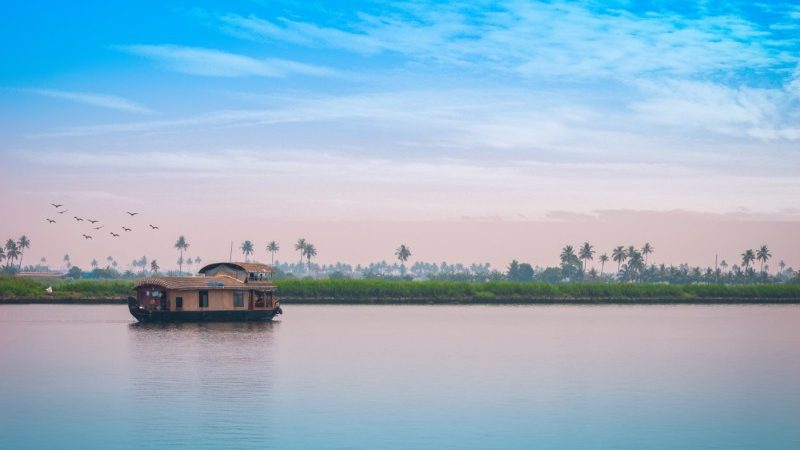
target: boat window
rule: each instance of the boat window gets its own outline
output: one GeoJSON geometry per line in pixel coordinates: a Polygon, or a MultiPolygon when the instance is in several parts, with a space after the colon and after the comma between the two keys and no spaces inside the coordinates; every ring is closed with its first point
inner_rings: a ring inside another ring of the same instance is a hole
{"type": "Polygon", "coordinates": [[[176,309],[182,308],[183,306],[183,298],[181,297],[176,297],[175,300],[175,305],[176,309]]]}
{"type": "Polygon", "coordinates": [[[233,306],[236,307],[244,307],[244,297],[243,292],[239,291],[234,291],[233,294],[233,306]]]}
{"type": "Polygon", "coordinates": [[[203,290],[199,291],[199,307],[202,308],[207,308],[208,306],[208,291],[206,290],[203,290]]]}

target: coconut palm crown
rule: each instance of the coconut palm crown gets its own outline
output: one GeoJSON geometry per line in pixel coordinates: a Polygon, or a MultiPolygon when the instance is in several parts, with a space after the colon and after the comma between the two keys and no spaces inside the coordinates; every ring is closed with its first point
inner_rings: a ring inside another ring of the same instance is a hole
{"type": "Polygon", "coordinates": [[[593,247],[589,242],[585,242],[581,247],[579,251],[579,255],[578,255],[583,262],[583,271],[586,272],[586,265],[588,260],[593,260],[593,257],[596,252],[593,247]]]}
{"type": "Polygon", "coordinates": [[[266,247],[266,250],[271,253],[271,264],[274,264],[274,254],[280,250],[279,244],[275,241],[273,240],[268,243],[266,247]]]}
{"type": "Polygon", "coordinates": [[[295,250],[300,252],[300,263],[302,266],[302,262],[304,255],[305,257],[305,250],[307,243],[305,238],[301,238],[299,239],[298,239],[294,246],[295,250]]]}
{"type": "Polygon", "coordinates": [[[623,246],[619,246],[614,248],[612,252],[612,259],[618,263],[618,273],[621,268],[621,264],[627,259],[628,255],[626,250],[623,246]]]}
{"type": "Polygon", "coordinates": [[[763,244],[756,252],[756,259],[760,261],[761,266],[760,270],[763,274],[764,270],[764,265],[772,256],[767,246],[763,244]]]}
{"type": "Polygon", "coordinates": [[[182,266],[184,261],[183,254],[184,251],[189,248],[190,245],[182,234],[178,239],[174,245],[174,247],[180,251],[180,257],[178,261],[179,265],[179,272],[182,272],[182,266]]]}
{"type": "Polygon", "coordinates": [[[23,235],[18,239],[17,243],[19,250],[19,271],[22,267],[22,262],[24,251],[25,249],[29,248],[31,243],[29,239],[24,235],[23,235]]]}
{"type": "Polygon", "coordinates": [[[254,247],[253,243],[249,240],[245,240],[241,245],[240,248],[245,256],[245,262],[249,261],[249,257],[254,251],[254,247]]]}

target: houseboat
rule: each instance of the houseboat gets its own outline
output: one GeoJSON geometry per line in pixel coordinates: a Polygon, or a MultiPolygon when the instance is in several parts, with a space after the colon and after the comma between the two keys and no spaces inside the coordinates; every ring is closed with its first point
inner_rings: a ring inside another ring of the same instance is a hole
{"type": "Polygon", "coordinates": [[[261,321],[271,321],[275,315],[283,313],[275,296],[275,287],[271,281],[272,269],[265,264],[245,262],[241,263],[224,262],[209,264],[199,270],[199,276],[175,277],[150,277],[139,280],[134,286],[135,295],[128,298],[129,312],[140,322],[261,321]]]}

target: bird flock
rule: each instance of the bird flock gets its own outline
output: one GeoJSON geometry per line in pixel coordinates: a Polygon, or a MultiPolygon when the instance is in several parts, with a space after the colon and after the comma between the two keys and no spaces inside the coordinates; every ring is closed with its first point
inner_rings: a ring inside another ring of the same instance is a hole
{"type": "MultiPolygon", "coordinates": [[[[77,224],[87,223],[90,226],[85,226],[80,235],[86,240],[94,240],[93,230],[96,233],[107,226],[102,221],[96,218],[80,217],[74,214],[72,217],[77,224]]],[[[134,224],[130,223],[135,220],[135,216],[139,215],[139,212],[129,211],[125,211],[128,217],[128,223],[120,227],[121,232],[108,231],[111,238],[119,238],[122,234],[134,231],[134,224]]],[[[63,209],[64,204],[50,203],[55,209],[57,214],[62,215],[70,211],[68,209],[63,209]]],[[[56,224],[58,221],[51,217],[46,217],[47,224],[56,224]]],[[[158,226],[152,224],[148,224],[150,231],[160,230],[158,226]]]]}

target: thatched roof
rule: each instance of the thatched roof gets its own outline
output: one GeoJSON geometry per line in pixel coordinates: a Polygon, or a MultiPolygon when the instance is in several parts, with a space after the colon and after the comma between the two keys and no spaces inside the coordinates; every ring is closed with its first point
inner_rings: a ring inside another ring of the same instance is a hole
{"type": "Polygon", "coordinates": [[[203,277],[150,277],[141,279],[135,283],[134,288],[150,285],[151,286],[157,286],[171,290],[217,290],[232,289],[255,288],[268,288],[272,286],[267,283],[246,283],[236,278],[224,275],[219,276],[203,277]]]}

